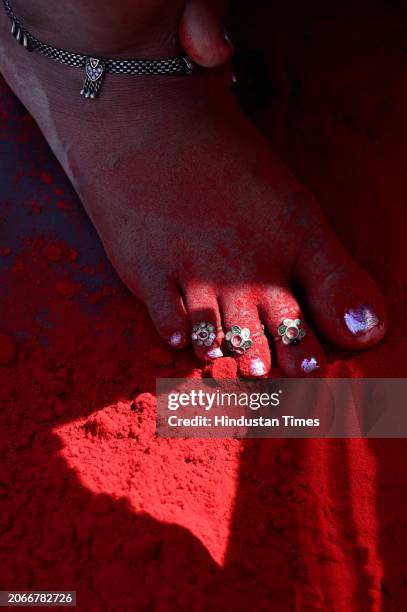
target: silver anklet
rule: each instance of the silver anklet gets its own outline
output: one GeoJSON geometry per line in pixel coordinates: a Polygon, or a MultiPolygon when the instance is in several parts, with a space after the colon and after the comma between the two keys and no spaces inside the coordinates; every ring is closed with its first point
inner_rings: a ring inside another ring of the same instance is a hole
{"type": "Polygon", "coordinates": [[[31,52],[37,52],[59,63],[73,67],[85,69],[85,80],[80,94],[90,99],[98,98],[106,73],[137,75],[165,75],[174,74],[183,75],[192,73],[194,66],[190,58],[185,56],[166,59],[153,60],[94,57],[71,52],[54,47],[41,41],[28,32],[19,21],[12,8],[9,0],[2,0],[5,10],[12,23],[11,33],[18,43],[31,52]]]}

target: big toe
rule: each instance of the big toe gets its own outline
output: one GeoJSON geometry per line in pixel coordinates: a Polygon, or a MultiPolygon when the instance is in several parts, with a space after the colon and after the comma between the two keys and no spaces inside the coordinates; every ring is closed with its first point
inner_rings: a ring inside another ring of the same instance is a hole
{"type": "Polygon", "coordinates": [[[322,333],[329,339],[341,347],[352,349],[361,349],[374,345],[383,338],[387,327],[385,310],[380,292],[375,282],[370,275],[350,258],[331,231],[322,227],[319,234],[307,242],[298,261],[296,274],[306,292],[309,306],[316,323],[322,333]]]}

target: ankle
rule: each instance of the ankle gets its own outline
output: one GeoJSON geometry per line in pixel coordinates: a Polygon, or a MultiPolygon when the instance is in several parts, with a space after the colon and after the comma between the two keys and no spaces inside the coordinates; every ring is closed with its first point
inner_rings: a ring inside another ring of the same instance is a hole
{"type": "Polygon", "coordinates": [[[90,0],[73,3],[69,0],[61,0],[53,5],[53,11],[49,10],[49,0],[11,0],[13,10],[24,27],[38,38],[51,45],[78,53],[121,57],[126,56],[152,58],[169,57],[180,54],[177,32],[185,0],[122,0],[118,2],[105,2],[102,11],[98,0],[90,0]]]}

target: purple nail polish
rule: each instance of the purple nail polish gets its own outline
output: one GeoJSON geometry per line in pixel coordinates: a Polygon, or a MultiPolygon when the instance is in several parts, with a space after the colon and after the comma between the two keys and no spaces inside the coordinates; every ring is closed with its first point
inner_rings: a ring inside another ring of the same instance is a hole
{"type": "Polygon", "coordinates": [[[302,363],[301,364],[301,369],[307,374],[311,373],[319,369],[319,365],[317,361],[313,356],[311,359],[306,359],[308,358],[303,359],[302,363]]]}
{"type": "Polygon", "coordinates": [[[185,334],[182,332],[178,332],[178,331],[173,333],[170,339],[170,343],[173,347],[177,347],[181,345],[185,340],[185,334]]]}
{"type": "Polygon", "coordinates": [[[266,368],[264,364],[259,357],[251,360],[250,365],[250,374],[253,376],[262,376],[266,374],[266,368]]]}
{"type": "Polygon", "coordinates": [[[375,314],[369,307],[364,305],[357,309],[352,309],[346,312],[344,316],[345,323],[348,328],[353,335],[356,335],[370,330],[375,327],[379,323],[379,319],[375,314]]]}
{"type": "Polygon", "coordinates": [[[211,359],[215,359],[223,357],[223,353],[221,349],[218,347],[214,348],[207,352],[207,356],[211,359]]]}

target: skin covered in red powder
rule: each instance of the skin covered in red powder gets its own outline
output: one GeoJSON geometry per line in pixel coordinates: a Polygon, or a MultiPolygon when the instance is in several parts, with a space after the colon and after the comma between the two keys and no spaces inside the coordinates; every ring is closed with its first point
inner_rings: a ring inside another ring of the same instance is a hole
{"type": "Polygon", "coordinates": [[[17,351],[17,346],[15,341],[13,337],[5,334],[0,334],[0,366],[6,366],[11,365],[14,363],[17,351]]]}
{"type": "MultiPolygon", "coordinates": [[[[0,369],[0,585],[5,588],[76,588],[80,609],[161,610],[221,609],[300,610],[405,610],[407,603],[404,570],[406,551],[405,441],[271,441],[260,442],[158,441],[154,435],[154,380],[161,376],[200,376],[204,373],[189,351],[167,353],[142,307],[122,287],[112,296],[104,296],[100,286],[112,284],[106,271],[85,281],[84,265],[98,266],[91,253],[74,240],[84,221],[68,187],[36,131],[10,95],[1,90],[1,116],[18,111],[19,119],[1,119],[1,142],[20,143],[14,167],[3,180],[1,212],[14,214],[3,198],[19,201],[25,183],[43,208],[34,223],[41,223],[57,208],[73,226],[65,250],[78,250],[78,257],[71,262],[67,254],[55,261],[47,256],[56,236],[38,243],[19,241],[0,262],[2,332],[16,340],[18,348],[14,363],[0,369]],[[82,285],[76,296],[64,296],[56,291],[56,283],[68,281],[82,285]],[[48,185],[37,179],[45,165],[53,180],[48,185]],[[35,151],[35,162],[30,159],[27,141],[35,151]],[[62,210],[57,203],[61,198],[70,205],[62,210]],[[40,181],[45,191],[36,193],[40,181]]],[[[350,35],[355,20],[344,19],[338,26],[328,21],[332,47],[327,46],[326,28],[316,22],[312,49],[309,36],[298,37],[289,65],[301,84],[302,97],[284,124],[284,152],[323,196],[343,238],[380,278],[391,314],[390,334],[379,348],[355,356],[328,346],[330,376],[405,376],[405,359],[405,267],[398,249],[404,238],[406,136],[404,71],[405,57],[400,51],[401,24],[394,16],[364,14],[355,40],[350,35]],[[376,79],[357,62],[364,22],[368,32],[363,40],[375,69],[376,79]],[[360,98],[355,104],[354,82],[362,83],[360,98]],[[349,40],[349,52],[337,42],[349,40]],[[396,116],[398,130],[389,130],[396,116]]],[[[42,233],[42,224],[27,228],[20,213],[22,239],[42,233]]],[[[11,223],[0,242],[10,246],[11,223]]]]}

